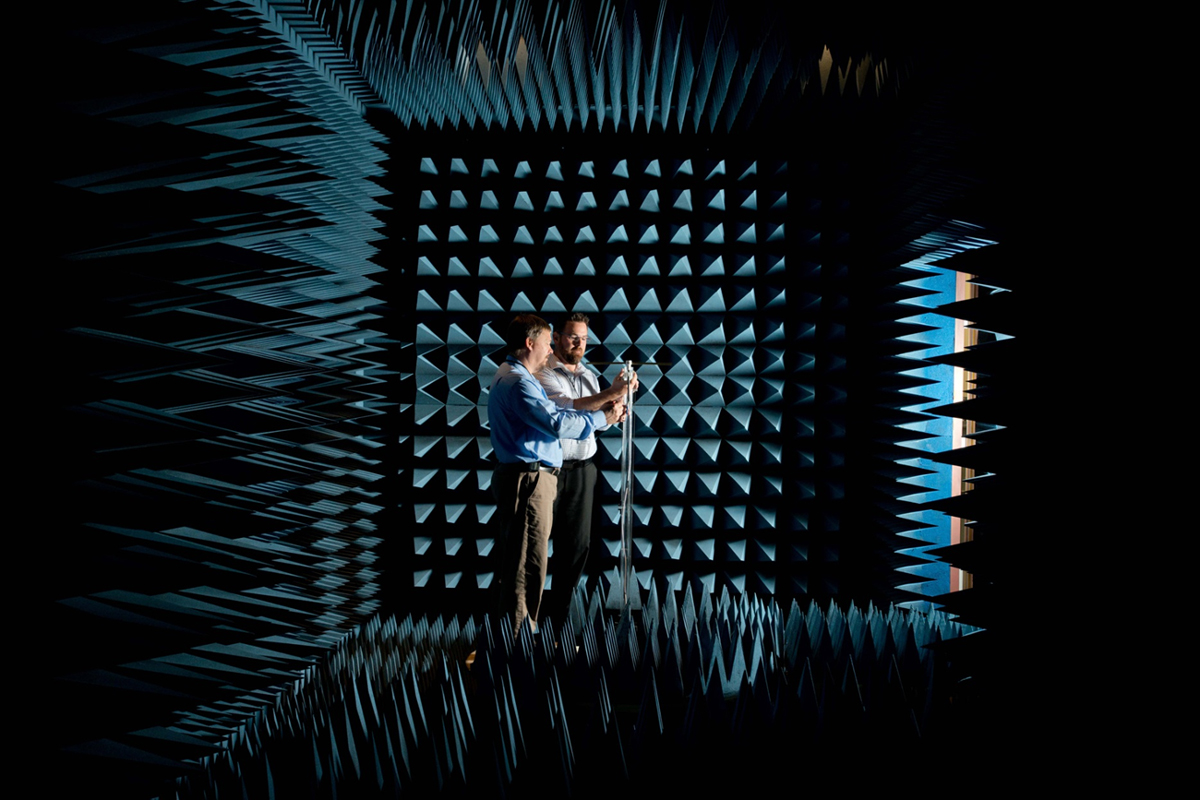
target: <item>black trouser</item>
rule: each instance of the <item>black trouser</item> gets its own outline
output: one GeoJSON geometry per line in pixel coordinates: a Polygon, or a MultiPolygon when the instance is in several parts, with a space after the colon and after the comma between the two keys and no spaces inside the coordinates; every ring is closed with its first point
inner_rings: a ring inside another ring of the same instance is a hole
{"type": "Polygon", "coordinates": [[[552,577],[552,590],[543,605],[540,619],[551,618],[556,635],[566,619],[573,591],[584,571],[590,548],[590,535],[592,522],[594,490],[598,475],[597,468],[591,459],[565,463],[558,482],[558,491],[555,501],[552,533],[553,551],[549,567],[552,577]]]}

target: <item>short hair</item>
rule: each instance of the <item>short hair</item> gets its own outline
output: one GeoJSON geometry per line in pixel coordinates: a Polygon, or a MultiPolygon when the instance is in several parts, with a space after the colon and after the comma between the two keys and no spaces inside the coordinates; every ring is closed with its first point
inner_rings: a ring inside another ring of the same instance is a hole
{"type": "Polygon", "coordinates": [[[543,330],[550,330],[550,325],[544,319],[532,314],[522,314],[513,319],[508,325],[505,336],[506,349],[508,353],[514,355],[525,348],[526,339],[535,339],[543,330]]]}
{"type": "Polygon", "coordinates": [[[574,312],[563,318],[557,330],[561,332],[569,323],[582,323],[586,326],[589,326],[589,319],[587,315],[581,312],[574,312]]]}

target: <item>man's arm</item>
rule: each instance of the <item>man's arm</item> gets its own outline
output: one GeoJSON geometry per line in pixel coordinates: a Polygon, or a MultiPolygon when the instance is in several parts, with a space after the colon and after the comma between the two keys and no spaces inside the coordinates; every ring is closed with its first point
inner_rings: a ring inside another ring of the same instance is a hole
{"type": "Polygon", "coordinates": [[[620,374],[609,388],[587,397],[574,399],[572,406],[577,411],[592,411],[603,410],[606,405],[613,401],[624,401],[627,387],[631,384],[635,392],[638,387],[638,381],[636,373],[628,380],[620,374]]]}
{"type": "Polygon", "coordinates": [[[613,411],[603,409],[587,410],[573,410],[557,405],[548,398],[544,391],[539,392],[534,384],[522,380],[518,385],[520,413],[527,425],[560,439],[585,439],[597,429],[612,422],[613,411]]]}

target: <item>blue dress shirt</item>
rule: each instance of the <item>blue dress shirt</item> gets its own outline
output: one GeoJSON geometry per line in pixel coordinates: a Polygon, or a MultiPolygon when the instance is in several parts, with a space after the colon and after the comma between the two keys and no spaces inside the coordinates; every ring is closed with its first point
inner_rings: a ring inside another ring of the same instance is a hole
{"type": "Polygon", "coordinates": [[[492,447],[500,463],[538,462],[553,467],[561,467],[563,456],[559,439],[585,439],[607,422],[602,411],[587,412],[561,408],[549,399],[541,383],[518,361],[510,356],[499,368],[492,382],[488,402],[488,416],[492,447]]]}

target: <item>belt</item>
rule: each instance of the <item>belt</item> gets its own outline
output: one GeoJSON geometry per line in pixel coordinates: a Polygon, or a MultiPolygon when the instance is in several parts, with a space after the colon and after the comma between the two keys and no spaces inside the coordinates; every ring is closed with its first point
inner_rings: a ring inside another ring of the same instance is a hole
{"type": "Polygon", "coordinates": [[[542,471],[556,476],[560,473],[561,469],[557,467],[553,467],[539,462],[519,462],[515,463],[502,463],[497,466],[502,469],[508,469],[520,472],[533,472],[542,471]]]}
{"type": "Polygon", "coordinates": [[[592,457],[584,459],[572,460],[564,460],[562,467],[562,470],[569,471],[586,465],[592,462],[592,457]]]}

